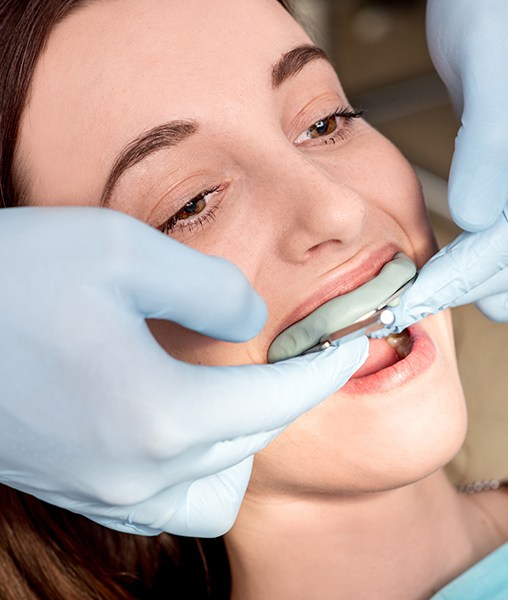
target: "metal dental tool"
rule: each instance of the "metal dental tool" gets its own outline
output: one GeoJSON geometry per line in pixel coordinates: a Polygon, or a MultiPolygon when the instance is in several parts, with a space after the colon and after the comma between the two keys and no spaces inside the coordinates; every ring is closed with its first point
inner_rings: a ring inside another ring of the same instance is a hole
{"type": "MultiPolygon", "coordinates": [[[[320,349],[324,342],[335,332],[339,341],[342,336],[342,329],[347,328],[347,335],[351,334],[350,326],[361,329],[363,325],[374,326],[359,323],[374,315],[374,313],[398,302],[398,297],[406,288],[408,282],[412,282],[417,271],[416,264],[407,256],[400,252],[383,265],[377,275],[351,291],[331,298],[306,316],[283,330],[272,342],[268,350],[267,357],[269,363],[274,363],[301,355],[309,349],[320,349]]],[[[378,330],[370,333],[371,337],[377,337],[385,332],[382,325],[378,323],[378,330]]]]}
{"type": "Polygon", "coordinates": [[[329,347],[333,344],[338,346],[355,339],[364,335],[369,335],[384,328],[394,325],[395,317],[387,306],[396,304],[401,294],[414,284],[417,274],[415,276],[398,289],[390,296],[376,309],[372,310],[352,324],[322,337],[319,343],[303,352],[302,355],[321,351],[329,347]]]}

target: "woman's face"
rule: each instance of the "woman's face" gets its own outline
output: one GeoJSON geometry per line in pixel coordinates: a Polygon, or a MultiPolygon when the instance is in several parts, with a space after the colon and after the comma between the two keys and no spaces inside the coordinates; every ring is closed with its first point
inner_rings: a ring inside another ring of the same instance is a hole
{"type": "MultiPolygon", "coordinates": [[[[435,251],[418,182],[400,152],[363,120],[354,117],[334,70],[320,52],[308,48],[311,40],[275,0],[186,0],[182,2],[111,0],[81,8],[56,27],[39,61],[21,128],[16,160],[29,183],[30,204],[106,205],[134,216],[203,252],[225,257],[237,265],[267,302],[270,317],[260,335],[245,344],[233,344],[212,340],[169,323],[155,322],[150,326],[163,347],[183,360],[211,365],[265,362],[269,344],[282,330],[330,298],[348,292],[371,279],[400,250],[421,266],[435,251]]],[[[426,320],[414,330],[415,344],[408,358],[390,369],[379,370],[385,363],[385,341],[372,343],[371,377],[360,377],[301,418],[257,457],[252,483],[253,491],[365,491],[394,487],[421,478],[447,462],[461,445],[465,427],[464,407],[455,365],[453,345],[448,316],[440,315],[426,320]]]]}

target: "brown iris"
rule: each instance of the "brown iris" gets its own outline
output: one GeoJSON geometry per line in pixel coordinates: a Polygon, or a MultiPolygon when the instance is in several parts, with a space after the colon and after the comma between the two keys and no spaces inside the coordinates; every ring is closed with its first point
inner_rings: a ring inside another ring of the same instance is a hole
{"type": "Polygon", "coordinates": [[[186,203],[174,216],[175,221],[187,219],[203,211],[206,206],[206,202],[204,196],[201,195],[186,203]]]}
{"type": "Polygon", "coordinates": [[[332,134],[336,130],[337,126],[337,121],[335,116],[331,116],[320,120],[313,124],[309,129],[310,135],[313,139],[321,137],[332,134]]]}

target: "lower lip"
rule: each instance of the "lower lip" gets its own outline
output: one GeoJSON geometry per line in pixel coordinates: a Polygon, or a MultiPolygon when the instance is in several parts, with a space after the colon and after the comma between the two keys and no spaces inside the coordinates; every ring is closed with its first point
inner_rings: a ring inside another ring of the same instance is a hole
{"type": "Polygon", "coordinates": [[[353,395],[361,395],[388,392],[402,386],[411,381],[429,369],[436,356],[436,348],[430,337],[419,324],[408,328],[412,342],[412,348],[408,356],[391,366],[366,376],[352,379],[340,390],[353,395]]]}

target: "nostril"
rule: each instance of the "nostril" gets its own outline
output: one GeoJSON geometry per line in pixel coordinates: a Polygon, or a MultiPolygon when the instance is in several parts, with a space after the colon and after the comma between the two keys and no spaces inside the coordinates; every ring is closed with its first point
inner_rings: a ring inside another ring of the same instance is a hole
{"type": "Polygon", "coordinates": [[[334,249],[342,245],[341,240],[337,239],[331,239],[324,242],[319,243],[309,248],[307,252],[314,257],[318,253],[334,249]]]}

